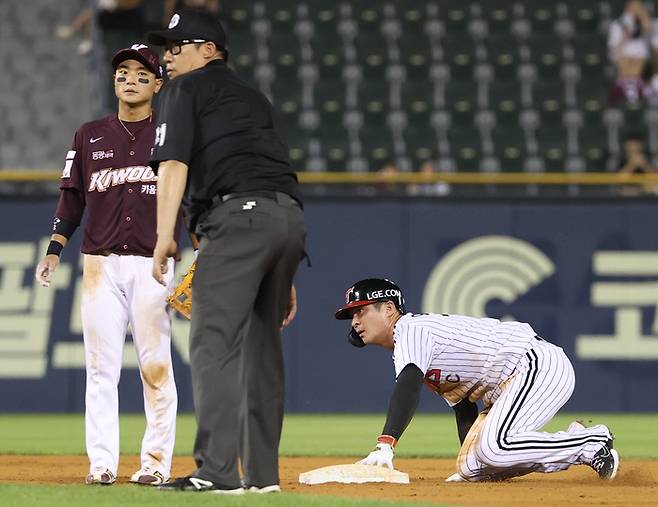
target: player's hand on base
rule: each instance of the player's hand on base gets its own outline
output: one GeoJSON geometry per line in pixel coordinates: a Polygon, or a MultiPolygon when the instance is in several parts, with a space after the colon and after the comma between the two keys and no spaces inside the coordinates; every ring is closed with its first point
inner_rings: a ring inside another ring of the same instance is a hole
{"type": "Polygon", "coordinates": [[[35,271],[35,279],[44,287],[49,287],[51,283],[52,276],[56,269],[59,263],[59,257],[56,255],[50,254],[52,255],[46,255],[39,263],[35,271]]]}
{"type": "Polygon", "coordinates": [[[465,478],[458,473],[455,473],[445,479],[445,482],[469,482],[465,478]]]}
{"type": "Polygon", "coordinates": [[[393,462],[394,452],[391,445],[384,443],[378,443],[374,451],[373,451],[364,459],[358,462],[358,464],[382,466],[385,466],[393,470],[393,462]]]}
{"type": "Polygon", "coordinates": [[[152,275],[155,280],[163,286],[167,285],[164,279],[164,275],[168,272],[168,257],[174,255],[177,249],[176,243],[173,239],[159,236],[158,237],[153,254],[153,258],[152,275]]]}

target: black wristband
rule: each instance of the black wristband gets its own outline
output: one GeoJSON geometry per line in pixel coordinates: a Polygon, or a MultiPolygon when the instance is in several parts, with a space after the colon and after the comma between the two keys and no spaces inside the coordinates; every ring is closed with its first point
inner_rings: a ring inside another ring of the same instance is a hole
{"type": "Polygon", "coordinates": [[[64,247],[60,242],[53,240],[51,240],[48,246],[47,250],[46,255],[55,255],[59,257],[64,247]]]}

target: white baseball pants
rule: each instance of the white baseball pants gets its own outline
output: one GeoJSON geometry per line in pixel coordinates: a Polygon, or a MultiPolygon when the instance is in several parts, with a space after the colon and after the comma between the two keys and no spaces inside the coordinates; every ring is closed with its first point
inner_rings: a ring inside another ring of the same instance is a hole
{"type": "Polygon", "coordinates": [[[554,472],[566,469],[575,464],[588,463],[594,455],[610,437],[609,429],[600,425],[587,428],[571,427],[566,431],[551,433],[539,431],[569,399],[575,387],[575,376],[573,368],[568,358],[561,348],[547,342],[537,340],[521,360],[516,373],[501,386],[501,394],[493,404],[482,412],[471,429],[461,448],[457,463],[457,472],[469,481],[490,480],[500,480],[533,472],[554,472]]]}
{"type": "Polygon", "coordinates": [[[131,326],[143,387],[144,407],[147,424],[142,442],[141,455],[141,466],[151,466],[160,471],[165,477],[169,477],[175,436],[177,405],[177,395],[171,360],[171,324],[165,301],[173,278],[173,259],[169,259],[169,270],[165,277],[168,287],[161,286],[151,277],[152,257],[112,255],[106,256],[84,254],[83,291],[81,308],[86,366],[86,411],[85,416],[86,446],[91,468],[99,467],[108,468],[116,477],[119,458],[118,386],[121,370],[127,324],[131,326]]]}

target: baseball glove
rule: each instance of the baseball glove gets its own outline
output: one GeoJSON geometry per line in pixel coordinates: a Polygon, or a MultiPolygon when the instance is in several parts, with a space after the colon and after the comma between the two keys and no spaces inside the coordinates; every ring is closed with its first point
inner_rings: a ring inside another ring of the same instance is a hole
{"type": "Polygon", "coordinates": [[[188,320],[191,320],[192,298],[192,282],[196,267],[196,261],[194,261],[187,272],[186,272],[181,281],[173,291],[167,298],[167,304],[177,311],[188,320]]]}

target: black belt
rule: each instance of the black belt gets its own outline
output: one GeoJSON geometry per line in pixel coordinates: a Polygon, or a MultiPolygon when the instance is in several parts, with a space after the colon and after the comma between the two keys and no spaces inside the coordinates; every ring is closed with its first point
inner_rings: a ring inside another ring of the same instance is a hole
{"type": "Polygon", "coordinates": [[[281,204],[291,204],[301,208],[301,204],[294,198],[288,194],[282,192],[274,191],[260,190],[258,191],[238,192],[215,196],[212,200],[214,204],[219,202],[223,203],[237,198],[260,197],[269,199],[277,202],[281,204]]]}

